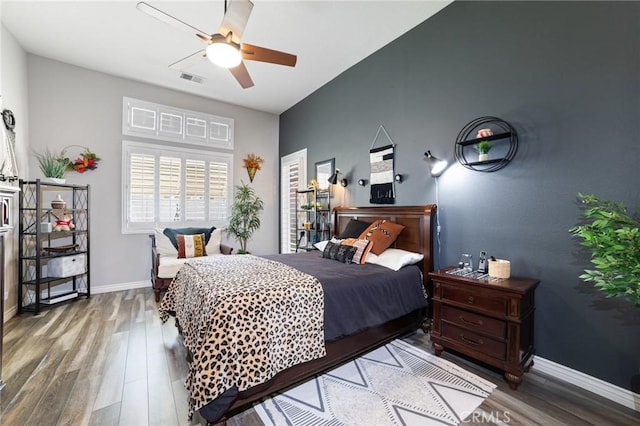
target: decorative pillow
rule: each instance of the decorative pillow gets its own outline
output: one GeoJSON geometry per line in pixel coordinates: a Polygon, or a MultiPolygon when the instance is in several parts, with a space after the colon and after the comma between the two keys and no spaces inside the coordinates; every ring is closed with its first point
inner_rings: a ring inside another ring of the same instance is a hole
{"type": "Polygon", "coordinates": [[[221,254],[220,246],[222,237],[222,229],[215,229],[211,234],[210,238],[206,244],[205,248],[207,255],[221,254]]]}
{"type": "Polygon", "coordinates": [[[373,243],[373,247],[371,248],[371,252],[377,255],[381,254],[383,252],[394,243],[398,236],[406,226],[404,226],[387,220],[379,219],[370,224],[370,226],[358,237],[361,239],[365,239],[369,240],[373,243]]]}
{"type": "Polygon", "coordinates": [[[355,219],[351,219],[348,223],[345,229],[341,234],[339,238],[343,239],[348,238],[358,238],[370,225],[370,223],[362,221],[355,219]]]}
{"type": "Polygon", "coordinates": [[[354,246],[348,246],[341,244],[337,252],[336,256],[336,260],[337,260],[343,263],[352,263],[352,260],[357,250],[354,246]]]}
{"type": "Polygon", "coordinates": [[[423,254],[393,248],[389,248],[379,255],[371,253],[367,256],[366,263],[376,264],[397,271],[407,265],[418,263],[423,260],[424,256],[423,254]]]}
{"type": "Polygon", "coordinates": [[[175,236],[178,243],[178,258],[189,258],[207,256],[205,245],[205,234],[199,234],[185,235],[179,234],[175,236]]]}
{"type": "Polygon", "coordinates": [[[337,260],[343,263],[351,263],[354,255],[356,251],[356,247],[341,244],[332,240],[333,241],[328,241],[323,252],[322,257],[328,259],[337,260]]]}
{"type": "Polygon", "coordinates": [[[330,240],[323,240],[325,241],[320,241],[316,243],[313,244],[314,247],[320,251],[322,251],[323,252],[327,244],[330,240]]]}
{"type": "Polygon", "coordinates": [[[169,239],[177,250],[178,248],[178,244],[176,236],[180,234],[181,235],[205,234],[205,245],[209,242],[212,232],[216,229],[215,227],[207,228],[201,228],[189,227],[187,228],[165,228],[163,232],[169,239]]]}
{"type": "Polygon", "coordinates": [[[353,238],[349,238],[342,241],[342,245],[354,247],[356,249],[354,254],[352,258],[352,263],[360,264],[364,264],[367,256],[372,246],[371,242],[367,240],[362,240],[353,238]]]}
{"type": "Polygon", "coordinates": [[[162,229],[156,228],[155,231],[155,238],[156,250],[158,254],[163,257],[171,257],[176,258],[178,253],[176,248],[165,234],[164,234],[162,229]]]}
{"type": "Polygon", "coordinates": [[[328,242],[331,242],[339,244],[343,241],[342,240],[335,237],[332,237],[330,240],[320,241],[312,245],[317,249],[323,252],[328,242]]]}
{"type": "Polygon", "coordinates": [[[340,247],[340,243],[335,243],[331,241],[329,241],[326,245],[324,250],[323,251],[322,257],[325,258],[335,260],[337,259],[337,254],[340,247]]]}

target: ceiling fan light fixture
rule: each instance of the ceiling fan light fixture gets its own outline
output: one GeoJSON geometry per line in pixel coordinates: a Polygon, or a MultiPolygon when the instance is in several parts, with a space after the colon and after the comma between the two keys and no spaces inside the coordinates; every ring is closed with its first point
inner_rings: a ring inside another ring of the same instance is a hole
{"type": "Polygon", "coordinates": [[[230,41],[227,41],[225,37],[219,37],[213,36],[212,41],[206,49],[206,55],[209,60],[216,65],[225,68],[233,68],[241,64],[242,58],[238,45],[230,41]]]}

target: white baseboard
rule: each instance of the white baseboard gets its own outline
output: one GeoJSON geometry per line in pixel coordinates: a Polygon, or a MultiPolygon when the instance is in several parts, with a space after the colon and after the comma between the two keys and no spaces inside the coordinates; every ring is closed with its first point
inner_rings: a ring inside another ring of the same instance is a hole
{"type": "Polygon", "coordinates": [[[578,371],[546,359],[540,357],[536,355],[534,361],[533,369],[551,376],[565,381],[627,407],[640,412],[640,395],[631,391],[578,371]]]}
{"type": "Polygon", "coordinates": [[[5,323],[10,319],[17,315],[17,305],[15,305],[13,306],[8,308],[4,313],[3,323],[5,323]]]}
{"type": "Polygon", "coordinates": [[[96,294],[127,290],[147,287],[151,287],[151,284],[149,280],[132,282],[113,284],[97,286],[92,286],[91,291],[92,294],[96,294]]]}

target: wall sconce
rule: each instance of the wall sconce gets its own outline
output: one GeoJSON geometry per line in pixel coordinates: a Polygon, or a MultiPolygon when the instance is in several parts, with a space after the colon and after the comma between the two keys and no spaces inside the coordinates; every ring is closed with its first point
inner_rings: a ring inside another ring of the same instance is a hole
{"type": "Polygon", "coordinates": [[[402,174],[397,174],[394,176],[394,180],[399,183],[402,183],[404,179],[402,174]]]}
{"type": "Polygon", "coordinates": [[[434,177],[440,176],[448,166],[448,162],[444,160],[439,159],[433,156],[430,151],[425,152],[425,156],[427,156],[426,160],[429,166],[431,175],[434,177]]]}
{"type": "Polygon", "coordinates": [[[328,182],[333,185],[338,184],[338,179],[342,187],[347,187],[348,183],[347,179],[345,178],[339,179],[339,175],[343,175],[342,174],[339,169],[336,169],[334,173],[329,177],[328,182]]]}
{"type": "Polygon", "coordinates": [[[359,179],[358,182],[359,185],[362,186],[366,186],[368,181],[365,179],[359,179]]]}

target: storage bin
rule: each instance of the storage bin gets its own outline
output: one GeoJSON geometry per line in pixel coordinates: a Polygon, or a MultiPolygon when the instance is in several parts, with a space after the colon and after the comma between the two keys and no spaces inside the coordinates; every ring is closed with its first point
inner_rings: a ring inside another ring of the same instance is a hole
{"type": "Polygon", "coordinates": [[[86,265],[85,254],[74,255],[54,258],[49,260],[47,265],[48,275],[50,277],[56,277],[63,278],[86,273],[86,265]]]}

